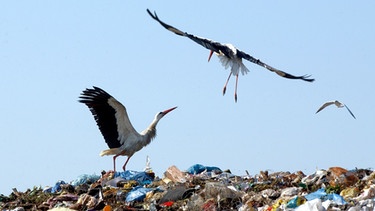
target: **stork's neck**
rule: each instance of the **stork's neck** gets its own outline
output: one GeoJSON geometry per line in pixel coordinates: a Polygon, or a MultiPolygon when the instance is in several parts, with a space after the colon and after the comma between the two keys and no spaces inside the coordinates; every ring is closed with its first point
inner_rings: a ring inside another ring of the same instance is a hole
{"type": "Polygon", "coordinates": [[[159,120],[155,118],[147,128],[140,133],[142,135],[146,137],[146,140],[152,141],[151,140],[156,137],[156,126],[159,121],[159,120]]]}

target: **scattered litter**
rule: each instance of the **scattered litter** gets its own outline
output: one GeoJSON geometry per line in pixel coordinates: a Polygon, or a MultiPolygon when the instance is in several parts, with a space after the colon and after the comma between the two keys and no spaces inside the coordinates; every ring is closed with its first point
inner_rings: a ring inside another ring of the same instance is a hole
{"type": "Polygon", "coordinates": [[[332,210],[347,210],[351,211],[364,210],[375,210],[375,171],[364,169],[347,170],[340,167],[332,167],[327,170],[318,170],[307,176],[301,171],[292,173],[288,172],[275,172],[261,171],[253,176],[246,171],[244,176],[233,175],[229,170],[222,171],[219,167],[196,164],[184,171],[179,170],[176,166],[170,166],[160,178],[154,175],[147,159],[146,171],[102,172],[101,176],[84,174],[78,177],[69,183],[59,180],[54,185],[45,187],[35,187],[24,192],[21,192],[14,188],[12,193],[8,196],[0,195],[0,211],[46,210],[102,210],[106,211],[119,210],[204,210],[279,211],[283,210],[288,211],[294,210],[301,211],[313,210],[317,211],[332,210]]]}
{"type": "MultiPolygon", "coordinates": [[[[164,174],[165,178],[166,178],[171,181],[175,183],[182,183],[186,182],[186,175],[175,166],[174,165],[170,167],[169,167],[164,174]]],[[[165,181],[167,181],[166,179],[165,181]]]]}
{"type": "Polygon", "coordinates": [[[205,166],[200,164],[196,164],[187,169],[187,172],[190,174],[199,174],[205,171],[210,172],[215,171],[213,172],[217,173],[215,172],[220,173],[222,172],[220,168],[216,167],[209,166],[205,166]]]}
{"type": "Polygon", "coordinates": [[[64,181],[60,180],[58,181],[57,181],[55,185],[52,187],[51,192],[51,193],[55,193],[60,192],[62,188],[61,185],[66,184],[64,181]]]}
{"type": "Polygon", "coordinates": [[[146,196],[147,193],[154,190],[155,189],[140,187],[142,186],[137,186],[127,194],[126,198],[126,202],[142,201],[146,196]]]}
{"type": "Polygon", "coordinates": [[[301,205],[305,203],[306,201],[306,199],[302,197],[298,196],[295,196],[294,198],[287,203],[286,207],[289,208],[296,208],[301,205]]]}
{"type": "Polygon", "coordinates": [[[319,198],[316,198],[303,204],[296,208],[296,211],[325,211],[327,210],[323,207],[322,202],[319,198]]]}
{"type": "Polygon", "coordinates": [[[150,156],[147,156],[146,161],[146,167],[144,168],[144,172],[151,173],[152,172],[151,163],[150,165],[151,161],[149,157],[150,156]]]}
{"type": "Polygon", "coordinates": [[[120,177],[126,180],[134,180],[141,184],[142,185],[150,184],[154,179],[154,175],[153,173],[145,172],[140,172],[128,170],[127,170],[123,172],[117,172],[115,173],[115,177],[120,177]]]}
{"type": "Polygon", "coordinates": [[[306,198],[309,202],[310,200],[319,199],[323,201],[328,200],[329,200],[339,205],[343,205],[347,203],[342,196],[339,195],[335,193],[326,193],[326,190],[322,188],[312,193],[305,195],[304,198],[306,198]]]}
{"type": "Polygon", "coordinates": [[[90,184],[95,182],[100,179],[100,175],[91,174],[93,175],[86,174],[82,174],[84,175],[81,175],[77,178],[71,182],[71,185],[75,187],[76,186],[86,183],[90,184]]]}
{"type": "Polygon", "coordinates": [[[191,188],[187,188],[184,186],[178,186],[174,188],[172,188],[166,192],[159,202],[161,204],[169,202],[174,202],[176,201],[185,199],[191,196],[195,190],[196,189],[191,188]]]}

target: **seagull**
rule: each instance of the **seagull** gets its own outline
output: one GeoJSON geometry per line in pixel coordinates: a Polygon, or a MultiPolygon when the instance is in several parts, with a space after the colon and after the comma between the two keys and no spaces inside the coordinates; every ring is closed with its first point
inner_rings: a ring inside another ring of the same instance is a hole
{"type": "Polygon", "coordinates": [[[114,171],[116,171],[116,166],[115,161],[118,156],[127,156],[127,159],[123,167],[124,172],[129,159],[134,155],[134,153],[140,150],[151,142],[156,136],[156,126],[160,120],[168,113],[177,108],[175,107],[157,113],[151,123],[146,129],[139,133],[135,130],[130,121],[125,107],[122,104],[109,94],[100,88],[95,86],[91,89],[87,89],[82,92],[79,102],[84,103],[90,110],[109,148],[109,149],[101,151],[100,156],[109,155],[114,155],[113,162],[114,171]]]}
{"type": "Polygon", "coordinates": [[[232,75],[236,77],[235,92],[234,94],[235,98],[235,102],[237,102],[237,88],[239,71],[243,75],[247,74],[249,71],[246,66],[242,63],[242,59],[245,59],[249,61],[265,68],[272,72],[274,72],[278,75],[285,78],[292,79],[298,79],[303,80],[308,82],[312,82],[316,79],[310,79],[310,75],[296,76],[290,74],[282,71],[273,67],[263,62],[240,50],[231,44],[222,44],[218,42],[208,39],[196,36],[180,30],[161,21],[158,17],[156,13],[152,14],[148,8],[147,10],[148,14],[155,20],[161,24],[164,28],[180,36],[187,37],[200,45],[210,50],[208,60],[209,62],[214,51],[217,56],[218,56],[221,63],[226,69],[230,68],[230,72],[223,89],[223,96],[226,91],[226,87],[231,76],[232,75]]]}
{"type": "Polygon", "coordinates": [[[350,109],[344,104],[336,100],[334,101],[330,101],[325,103],[318,109],[316,113],[320,112],[322,110],[328,106],[333,105],[333,104],[337,106],[337,108],[340,108],[345,107],[347,109],[354,119],[356,119],[356,118],[350,109]]]}

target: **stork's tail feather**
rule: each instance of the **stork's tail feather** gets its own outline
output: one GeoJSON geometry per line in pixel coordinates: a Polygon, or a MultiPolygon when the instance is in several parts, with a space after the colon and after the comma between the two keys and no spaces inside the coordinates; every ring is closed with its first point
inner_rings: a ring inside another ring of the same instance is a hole
{"type": "Polygon", "coordinates": [[[119,148],[111,148],[113,149],[109,149],[101,151],[99,155],[101,156],[108,155],[115,155],[119,153],[120,152],[119,148]]]}
{"type": "Polygon", "coordinates": [[[248,74],[246,73],[250,72],[247,68],[240,60],[238,61],[237,61],[233,59],[229,58],[223,54],[217,54],[218,57],[222,65],[227,69],[230,67],[231,67],[231,71],[233,75],[238,75],[238,74],[240,71],[242,75],[248,74]]]}
{"type": "Polygon", "coordinates": [[[231,59],[230,59],[223,54],[217,54],[218,57],[220,62],[222,65],[223,67],[224,65],[225,69],[227,69],[232,66],[232,62],[231,59]]]}
{"type": "Polygon", "coordinates": [[[240,68],[242,75],[248,74],[246,73],[250,72],[247,68],[243,63],[240,64],[240,68]]]}

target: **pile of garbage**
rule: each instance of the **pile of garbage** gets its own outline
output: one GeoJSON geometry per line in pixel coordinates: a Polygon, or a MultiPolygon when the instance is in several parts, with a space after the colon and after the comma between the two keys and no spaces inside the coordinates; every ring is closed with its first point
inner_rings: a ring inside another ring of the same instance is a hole
{"type": "Polygon", "coordinates": [[[0,204],[1,210],[12,210],[16,211],[29,210],[102,210],[106,211],[115,210],[202,210],[206,211],[217,210],[269,211],[280,210],[348,210],[352,211],[363,210],[373,210],[375,206],[375,172],[368,169],[359,169],[349,170],[339,167],[332,167],[327,170],[318,170],[312,174],[306,175],[301,171],[292,173],[288,172],[274,172],[262,171],[252,177],[247,171],[245,176],[234,175],[228,170],[223,171],[219,168],[197,164],[182,172],[175,166],[169,167],[161,178],[155,176],[150,168],[144,171],[104,172],[100,175],[82,175],[70,182],[58,181],[53,187],[35,187],[24,192],[19,192],[15,188],[9,196],[0,195],[0,204]]]}

